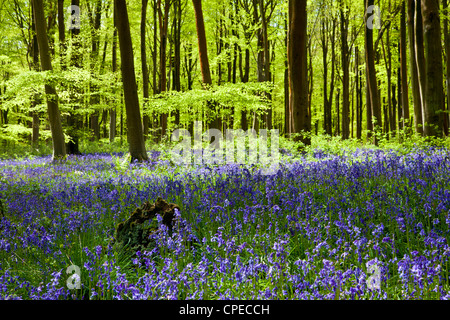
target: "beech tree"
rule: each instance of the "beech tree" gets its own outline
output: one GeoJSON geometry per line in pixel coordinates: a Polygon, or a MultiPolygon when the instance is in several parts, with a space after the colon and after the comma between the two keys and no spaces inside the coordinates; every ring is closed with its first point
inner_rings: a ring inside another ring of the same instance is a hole
{"type": "Polygon", "coordinates": [[[289,86],[290,90],[289,103],[290,118],[292,133],[299,133],[296,139],[307,145],[311,145],[311,140],[309,135],[311,128],[311,119],[308,108],[308,93],[307,70],[307,21],[306,0],[289,0],[289,28],[288,53],[289,86]]]}
{"type": "Polygon", "coordinates": [[[129,150],[131,157],[131,161],[137,160],[139,161],[148,160],[147,153],[145,147],[141,118],[136,80],[135,75],[134,58],[127,9],[126,0],[115,0],[116,9],[118,14],[117,17],[117,26],[121,59],[121,67],[123,83],[123,87],[128,129],[128,134],[129,150]]]}
{"type": "MultiPolygon", "coordinates": [[[[373,119],[376,125],[381,127],[381,106],[379,96],[376,74],[375,63],[375,55],[373,41],[373,26],[369,26],[369,23],[367,23],[371,14],[368,10],[368,8],[374,5],[374,0],[365,0],[366,5],[365,10],[365,56],[367,77],[368,97],[368,101],[369,103],[367,107],[368,113],[367,122],[372,124],[374,130],[375,128],[374,124],[372,120],[373,119]]],[[[375,144],[379,144],[377,139],[375,136],[375,144]]]]}
{"type": "MultiPolygon", "coordinates": [[[[45,83],[45,90],[47,101],[48,115],[52,137],[53,149],[53,161],[66,156],[66,152],[65,139],[61,122],[61,117],[58,102],[58,97],[54,86],[49,83],[45,83]]],[[[46,32],[47,28],[45,18],[44,8],[42,0],[32,0],[35,22],[36,34],[39,50],[42,71],[53,71],[47,34],[46,32]]]]}
{"type": "MultiPolygon", "coordinates": [[[[208,56],[207,45],[204,22],[202,5],[201,0],[193,0],[193,4],[195,13],[197,34],[199,51],[199,56],[202,78],[202,82],[206,89],[207,88],[212,85],[212,81],[210,68],[208,56]]],[[[215,107],[213,103],[208,103],[208,111],[207,115],[209,124],[211,128],[218,128],[219,126],[218,116],[217,116],[215,107]]]]}
{"type": "Polygon", "coordinates": [[[425,121],[424,132],[425,136],[443,137],[443,114],[444,106],[443,83],[442,49],[439,13],[439,0],[423,0],[422,4],[424,47],[426,63],[425,64],[425,97],[424,101],[425,111],[425,121]]]}

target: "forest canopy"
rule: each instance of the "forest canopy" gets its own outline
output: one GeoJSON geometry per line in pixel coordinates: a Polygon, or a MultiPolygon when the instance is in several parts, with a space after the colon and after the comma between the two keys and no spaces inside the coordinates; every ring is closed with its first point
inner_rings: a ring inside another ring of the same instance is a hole
{"type": "Polygon", "coordinates": [[[287,138],[291,137],[301,145],[311,144],[310,135],[324,135],[379,143],[380,139],[403,139],[409,136],[442,138],[448,135],[449,119],[448,97],[450,72],[447,67],[450,45],[447,0],[368,0],[364,2],[318,0],[302,1],[270,0],[130,0],[126,1],[100,0],[46,1],[0,0],[0,139],[4,150],[19,145],[54,145],[60,144],[60,153],[80,154],[80,141],[121,141],[125,138],[138,149],[150,144],[168,141],[173,130],[180,128],[192,130],[193,121],[202,121],[209,128],[277,129],[287,138]]]}

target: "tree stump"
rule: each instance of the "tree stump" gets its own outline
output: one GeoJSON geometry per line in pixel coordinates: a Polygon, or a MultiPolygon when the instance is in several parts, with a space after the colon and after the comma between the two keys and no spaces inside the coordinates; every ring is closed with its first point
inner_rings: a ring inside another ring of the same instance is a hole
{"type": "Polygon", "coordinates": [[[175,213],[175,209],[179,209],[178,205],[172,203],[168,203],[161,198],[158,198],[154,205],[147,201],[140,207],[135,210],[127,220],[118,224],[115,232],[115,236],[112,244],[123,248],[126,246],[135,251],[148,249],[151,245],[151,235],[158,230],[157,214],[161,215],[163,224],[168,227],[169,231],[172,231],[172,224],[175,213]]]}

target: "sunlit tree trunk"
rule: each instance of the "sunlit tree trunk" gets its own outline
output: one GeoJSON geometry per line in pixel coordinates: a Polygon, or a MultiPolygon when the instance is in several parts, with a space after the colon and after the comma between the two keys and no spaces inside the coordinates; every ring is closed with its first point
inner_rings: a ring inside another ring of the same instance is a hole
{"type": "MultiPolygon", "coordinates": [[[[164,12],[161,6],[161,0],[158,0],[157,4],[158,12],[159,23],[160,37],[160,92],[164,92],[167,91],[167,84],[166,63],[167,54],[166,56],[167,41],[168,21],[169,16],[170,0],[164,0],[164,12]]],[[[168,118],[168,114],[165,112],[161,114],[161,139],[167,134],[168,118]]]]}
{"type": "Polygon", "coordinates": [[[349,139],[349,90],[350,82],[349,78],[350,74],[349,69],[350,57],[349,46],[347,41],[348,35],[349,18],[348,17],[349,14],[344,12],[345,9],[342,0],[341,0],[340,17],[341,44],[341,55],[343,76],[342,79],[342,85],[343,91],[342,95],[343,99],[342,108],[342,139],[349,139]]]}
{"type": "Polygon", "coordinates": [[[309,135],[311,130],[311,120],[308,108],[308,93],[307,70],[307,21],[306,0],[289,0],[289,28],[288,51],[289,84],[290,90],[290,103],[289,107],[291,116],[292,132],[300,134],[296,139],[307,145],[311,145],[311,140],[309,135]]]}
{"type": "Polygon", "coordinates": [[[149,160],[145,148],[145,146],[139,104],[137,87],[135,75],[134,60],[133,50],[130,31],[126,2],[125,0],[115,0],[117,14],[117,25],[121,58],[121,65],[125,104],[127,120],[129,149],[131,157],[131,161],[138,160],[138,161],[149,160]]]}
{"type": "Polygon", "coordinates": [[[443,31],[444,33],[445,57],[446,81],[445,79],[446,86],[445,90],[447,93],[447,98],[446,105],[443,106],[446,108],[447,113],[444,113],[444,133],[447,137],[449,135],[449,131],[450,121],[449,117],[450,105],[450,37],[448,25],[448,5],[447,0],[442,0],[445,17],[443,17],[444,27],[443,31]]]}
{"type": "MultiPolygon", "coordinates": [[[[45,91],[47,98],[47,103],[49,120],[53,144],[53,160],[66,156],[66,151],[65,140],[61,122],[61,117],[58,102],[58,97],[55,89],[53,85],[47,83],[45,86],[45,91]]],[[[52,71],[52,66],[48,41],[46,30],[47,30],[46,25],[43,1],[41,0],[32,0],[36,30],[36,35],[38,43],[42,71],[52,71]]]]}
{"type": "Polygon", "coordinates": [[[414,34],[415,30],[415,25],[414,21],[415,13],[415,0],[408,0],[408,18],[407,22],[408,26],[408,32],[409,50],[410,64],[411,82],[413,102],[414,112],[415,131],[422,135],[423,131],[422,104],[420,92],[419,85],[418,73],[416,59],[415,38],[414,34]]]}
{"type": "MultiPolygon", "coordinates": [[[[114,75],[114,77],[117,77],[117,21],[117,15],[115,6],[115,2],[113,5],[113,27],[114,25],[112,44],[112,71],[114,75]]],[[[110,125],[109,138],[110,142],[114,142],[116,135],[116,130],[117,114],[116,107],[115,105],[111,107],[110,112],[110,125]]]]}
{"type": "MultiPolygon", "coordinates": [[[[34,10],[32,10],[32,15],[31,30],[33,31],[33,35],[31,41],[31,47],[32,45],[31,51],[33,63],[32,61],[32,67],[35,71],[39,71],[39,51],[37,37],[35,31],[34,33],[35,27],[34,10]]],[[[40,119],[38,111],[32,111],[32,146],[37,147],[39,143],[39,137],[40,119]]],[[[39,94],[34,94],[32,104],[34,108],[38,103],[39,94]]]]}
{"type": "MultiPolygon", "coordinates": [[[[199,57],[202,76],[202,82],[207,88],[212,85],[212,81],[209,62],[207,49],[207,45],[205,29],[203,15],[202,5],[201,0],[193,0],[193,4],[195,13],[197,34],[199,51],[199,57]]],[[[208,108],[207,115],[210,128],[219,128],[219,123],[215,108],[215,104],[210,102],[207,107],[208,108]]]]}
{"type": "Polygon", "coordinates": [[[406,34],[406,18],[405,1],[403,0],[401,6],[402,6],[401,10],[400,31],[400,62],[401,78],[401,87],[402,97],[401,101],[403,109],[403,122],[407,123],[408,127],[411,127],[410,120],[409,104],[408,91],[408,81],[407,66],[407,62],[406,41],[407,43],[406,34]]]}
{"type": "Polygon", "coordinates": [[[144,105],[143,126],[144,138],[146,138],[148,134],[149,124],[149,116],[145,112],[147,111],[149,94],[149,77],[147,61],[146,50],[146,26],[147,14],[148,0],[142,0],[141,13],[140,35],[141,47],[141,58],[143,91],[143,107],[144,105]]]}
{"type": "MultiPolygon", "coordinates": [[[[381,110],[378,89],[376,76],[375,63],[375,54],[373,44],[373,31],[366,23],[365,28],[365,58],[367,69],[367,84],[370,96],[370,106],[371,110],[370,115],[373,118],[368,118],[368,122],[372,122],[373,130],[375,127],[373,124],[372,119],[375,121],[376,125],[381,127],[382,124],[381,119],[381,110]]],[[[365,0],[366,5],[365,10],[366,11],[365,20],[367,22],[369,14],[366,9],[374,4],[374,0],[365,0]]],[[[375,143],[377,146],[378,141],[375,136],[375,143]]]]}
{"type": "Polygon", "coordinates": [[[418,77],[418,82],[420,98],[420,108],[422,115],[422,127],[425,122],[425,87],[426,89],[425,64],[424,46],[423,35],[423,27],[422,10],[420,0],[415,0],[414,21],[414,32],[415,54],[415,58],[418,77]]]}
{"type": "Polygon", "coordinates": [[[424,43],[426,64],[426,72],[425,76],[426,80],[425,99],[425,123],[424,132],[426,136],[442,137],[443,129],[443,113],[444,107],[443,84],[442,46],[439,13],[439,0],[422,0],[422,6],[424,43]]]}

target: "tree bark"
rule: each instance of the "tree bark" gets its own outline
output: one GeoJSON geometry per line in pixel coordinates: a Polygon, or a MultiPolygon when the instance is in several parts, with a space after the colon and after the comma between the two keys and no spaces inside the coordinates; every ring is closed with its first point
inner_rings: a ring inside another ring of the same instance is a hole
{"type": "Polygon", "coordinates": [[[65,8],[64,7],[64,0],[58,0],[58,29],[60,48],[60,60],[61,70],[65,70],[66,66],[65,59],[66,48],[65,37],[65,29],[64,12],[65,8]]]}
{"type": "Polygon", "coordinates": [[[149,160],[145,148],[141,118],[139,106],[138,94],[135,76],[134,59],[126,2],[125,0],[115,0],[116,9],[118,14],[117,17],[117,25],[121,58],[121,65],[125,104],[127,120],[129,146],[129,150],[131,157],[131,161],[138,160],[138,161],[149,160]]]}
{"type": "MultiPolygon", "coordinates": [[[[76,113],[79,106],[73,106],[72,112],[68,115],[67,120],[67,129],[68,133],[72,140],[68,142],[66,146],[68,154],[80,154],[79,147],[79,135],[78,130],[83,126],[79,124],[83,122],[76,113]]],[[[71,64],[77,68],[81,68],[81,62],[82,58],[81,51],[81,45],[79,37],[80,29],[74,28],[70,30],[72,41],[72,49],[71,64]]],[[[80,4],[79,0],[72,0],[70,5],[79,6],[80,4]]],[[[72,91],[77,89],[74,85],[72,91]]],[[[71,95],[74,95],[73,91],[71,95]]],[[[74,100],[77,98],[73,98],[74,100]]]]}
{"type": "MultiPolygon", "coordinates": [[[[164,0],[164,14],[161,7],[161,0],[158,0],[157,4],[158,12],[159,23],[160,37],[160,86],[159,91],[163,92],[167,91],[167,81],[166,66],[166,62],[167,54],[166,56],[167,41],[168,19],[169,16],[170,0],[164,0]]],[[[168,119],[168,115],[165,111],[164,113],[162,113],[160,118],[161,126],[161,139],[163,139],[167,133],[168,119]]]]}
{"type": "MultiPolygon", "coordinates": [[[[114,2],[113,7],[113,25],[114,31],[113,29],[112,50],[112,66],[111,64],[113,74],[116,79],[117,75],[116,76],[117,69],[117,16],[115,4],[114,2]]],[[[111,107],[110,112],[110,124],[109,137],[110,143],[114,142],[116,136],[117,114],[116,107],[115,105],[111,107]]]]}
{"type": "MultiPolygon", "coordinates": [[[[382,127],[381,110],[377,84],[376,71],[374,62],[375,60],[375,56],[373,44],[373,30],[369,28],[366,23],[365,30],[365,58],[367,67],[368,79],[368,87],[370,94],[371,115],[376,124],[377,127],[382,127]]],[[[366,9],[365,22],[367,22],[368,16],[367,8],[374,4],[374,0],[365,0],[366,4],[366,9]]],[[[378,140],[376,135],[374,141],[376,146],[378,144],[378,140]]],[[[368,118],[368,122],[372,122],[372,119],[368,118]]],[[[375,125],[372,125],[374,130],[376,129],[375,125]]]]}
{"type": "MultiPolygon", "coordinates": [[[[182,5],[181,0],[176,0],[174,3],[174,45],[173,78],[173,90],[177,91],[181,91],[181,33],[182,11],[182,5]]],[[[178,126],[180,125],[180,110],[176,108],[175,113],[175,125],[178,126]]]]}
{"type": "MultiPolygon", "coordinates": [[[[195,13],[196,23],[196,27],[198,40],[199,52],[199,57],[202,76],[202,81],[206,88],[212,85],[212,81],[209,62],[207,50],[207,44],[206,37],[203,14],[202,5],[201,0],[193,0],[193,4],[195,13]]],[[[208,103],[208,107],[207,116],[210,128],[219,128],[218,116],[215,109],[214,103],[208,103]]]]}
{"type": "MultiPolygon", "coordinates": [[[[65,139],[61,122],[61,117],[58,102],[58,97],[55,89],[51,84],[47,83],[45,86],[45,92],[47,96],[47,103],[50,126],[53,144],[53,160],[63,157],[65,157],[66,153],[65,139]]],[[[36,30],[36,35],[38,43],[42,71],[53,71],[51,60],[48,40],[46,32],[47,28],[46,26],[44,8],[42,0],[32,0],[36,30]]]]}
{"type": "Polygon", "coordinates": [[[361,139],[362,135],[362,79],[361,72],[359,68],[360,62],[360,58],[359,49],[357,45],[355,48],[355,75],[356,97],[356,137],[358,140],[361,139]]]}
{"type": "Polygon", "coordinates": [[[288,53],[289,78],[290,92],[290,104],[289,108],[292,116],[292,132],[301,134],[294,140],[299,141],[306,145],[311,145],[310,130],[311,132],[311,120],[308,108],[308,93],[307,70],[307,21],[306,0],[289,0],[289,30],[288,53]]]}
{"type": "MultiPolygon", "coordinates": [[[[115,4],[114,2],[113,7],[113,25],[114,31],[113,29],[112,50],[112,71],[114,75],[114,77],[117,77],[116,73],[117,71],[117,16],[115,4]]],[[[114,142],[116,135],[116,129],[117,115],[116,106],[114,105],[110,110],[110,122],[109,139],[111,143],[114,142]]]]}
{"type": "Polygon", "coordinates": [[[425,62],[423,32],[423,25],[422,10],[420,0],[415,0],[414,23],[415,57],[416,61],[416,65],[418,77],[418,82],[420,98],[420,107],[422,115],[422,126],[424,125],[425,119],[425,90],[426,86],[425,67],[425,62]]]}
{"type": "Polygon", "coordinates": [[[447,99],[445,107],[447,113],[444,113],[444,133],[447,137],[449,135],[450,117],[449,119],[450,113],[449,115],[450,107],[450,39],[447,16],[448,18],[448,5],[447,0],[442,0],[445,17],[443,18],[444,26],[444,34],[445,56],[446,80],[445,82],[446,84],[447,99]]]}
{"type": "Polygon", "coordinates": [[[443,129],[443,112],[444,108],[443,81],[442,49],[439,10],[439,0],[422,0],[423,23],[424,37],[424,43],[426,62],[425,68],[426,72],[425,107],[425,126],[424,130],[425,136],[442,137],[443,129]]]}
{"type": "Polygon", "coordinates": [[[415,0],[408,0],[408,32],[409,48],[410,64],[411,82],[413,101],[414,113],[415,127],[415,131],[423,136],[423,129],[422,106],[419,85],[418,72],[416,60],[416,53],[415,38],[414,34],[415,30],[415,25],[414,21],[415,17],[415,0]]]}
{"type": "MultiPolygon", "coordinates": [[[[32,61],[33,59],[32,65],[32,69],[39,72],[39,53],[38,42],[35,31],[35,27],[34,10],[32,10],[32,15],[31,28],[33,36],[31,41],[32,49],[31,47],[32,61]]],[[[40,119],[38,111],[32,111],[32,146],[36,148],[39,144],[39,139],[40,119]]],[[[38,97],[39,97],[36,93],[33,97],[32,106],[35,107],[38,103],[38,97]]]]}
{"type": "Polygon", "coordinates": [[[141,60],[143,83],[143,108],[144,112],[143,119],[143,127],[144,139],[146,139],[148,135],[149,127],[149,117],[146,113],[149,96],[149,76],[147,63],[146,48],[146,26],[147,14],[148,0],[142,0],[141,13],[140,37],[141,43],[141,60]]]}
{"type": "Polygon", "coordinates": [[[347,40],[348,36],[348,14],[349,13],[345,14],[343,4],[341,0],[340,17],[341,44],[341,55],[343,75],[342,82],[343,91],[342,98],[343,96],[342,113],[342,137],[344,140],[349,138],[349,58],[350,54],[347,40]]]}
{"type": "MultiPolygon", "coordinates": [[[[100,42],[98,33],[101,25],[101,16],[102,2],[101,0],[97,0],[93,12],[94,17],[91,16],[92,47],[91,54],[91,72],[94,78],[96,77],[96,70],[99,57],[99,46],[100,42]]],[[[91,127],[93,134],[92,139],[98,141],[100,138],[100,126],[99,122],[100,116],[100,110],[96,109],[94,113],[90,115],[91,127]]],[[[100,101],[100,97],[98,93],[98,86],[91,83],[91,96],[90,103],[94,106],[98,105],[100,101]]]]}
{"type": "Polygon", "coordinates": [[[409,108],[408,87],[407,62],[406,41],[407,43],[406,34],[406,29],[405,6],[405,1],[403,0],[401,6],[402,6],[401,10],[400,21],[400,54],[401,86],[402,98],[403,118],[403,122],[409,127],[412,125],[409,123],[410,115],[409,108]]]}

